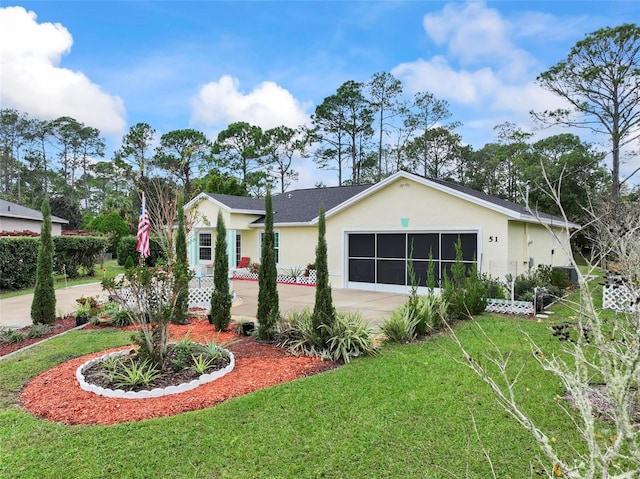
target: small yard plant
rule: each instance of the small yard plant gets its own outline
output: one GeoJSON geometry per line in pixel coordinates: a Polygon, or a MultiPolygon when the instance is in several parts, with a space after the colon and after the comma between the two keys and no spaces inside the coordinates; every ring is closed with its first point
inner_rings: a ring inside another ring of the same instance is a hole
{"type": "Polygon", "coordinates": [[[26,335],[26,339],[40,338],[54,329],[51,325],[37,324],[32,324],[27,330],[26,335]]]}
{"type": "Polygon", "coordinates": [[[132,359],[125,362],[121,362],[117,371],[111,375],[115,386],[122,389],[135,390],[141,386],[147,387],[151,385],[153,381],[160,377],[161,373],[153,362],[148,359],[141,362],[137,362],[132,359]]]}
{"type": "Polygon", "coordinates": [[[382,322],[381,328],[388,341],[399,343],[407,343],[442,329],[444,327],[448,309],[448,304],[442,296],[434,294],[429,294],[422,296],[412,296],[405,304],[393,311],[389,317],[382,322]]]}
{"type": "Polygon", "coordinates": [[[26,340],[26,335],[19,331],[11,328],[0,328],[0,342],[9,343],[17,343],[26,340]]]}
{"type": "Polygon", "coordinates": [[[275,342],[282,347],[288,348],[292,353],[319,357],[338,361],[349,362],[351,358],[363,355],[374,355],[377,351],[373,340],[372,331],[364,322],[358,313],[338,313],[332,325],[324,325],[316,326],[313,320],[313,313],[308,307],[303,310],[292,312],[281,322],[275,342]],[[324,345],[324,337],[328,338],[324,345]]]}

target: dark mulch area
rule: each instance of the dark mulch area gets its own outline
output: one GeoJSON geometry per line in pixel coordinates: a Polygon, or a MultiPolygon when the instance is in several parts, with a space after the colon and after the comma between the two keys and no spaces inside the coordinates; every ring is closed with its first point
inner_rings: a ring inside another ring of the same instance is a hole
{"type": "MultiPolygon", "coordinates": [[[[22,341],[14,343],[8,343],[0,342],[0,357],[1,357],[30,345],[41,341],[48,338],[62,333],[76,327],[76,322],[74,316],[69,316],[61,318],[57,318],[52,327],[52,331],[45,333],[42,337],[36,338],[26,339],[22,341]]],[[[28,326],[17,330],[25,334],[29,331],[30,326],[28,326]]]]}

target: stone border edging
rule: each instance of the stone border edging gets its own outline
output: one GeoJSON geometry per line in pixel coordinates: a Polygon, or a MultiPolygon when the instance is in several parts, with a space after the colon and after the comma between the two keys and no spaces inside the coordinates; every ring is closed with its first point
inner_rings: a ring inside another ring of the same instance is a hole
{"type": "Polygon", "coordinates": [[[114,390],[94,385],[86,382],[83,373],[85,369],[109,357],[123,356],[129,354],[129,350],[123,350],[101,356],[88,361],[79,366],[76,371],[76,377],[82,389],[98,395],[110,398],[133,399],[142,399],[160,397],[189,391],[202,385],[216,380],[224,376],[233,370],[235,366],[235,359],[232,352],[228,351],[230,362],[226,367],[215,371],[209,374],[203,374],[197,379],[175,386],[169,386],[165,388],[158,388],[136,392],[132,391],[125,391],[120,389],[114,390]]]}

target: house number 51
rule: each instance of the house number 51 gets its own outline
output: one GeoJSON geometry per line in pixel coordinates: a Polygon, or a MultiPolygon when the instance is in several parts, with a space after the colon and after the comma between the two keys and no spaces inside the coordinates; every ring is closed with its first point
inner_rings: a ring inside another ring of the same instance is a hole
{"type": "Polygon", "coordinates": [[[496,236],[489,236],[489,240],[490,244],[492,242],[498,242],[498,237],[496,236]]]}

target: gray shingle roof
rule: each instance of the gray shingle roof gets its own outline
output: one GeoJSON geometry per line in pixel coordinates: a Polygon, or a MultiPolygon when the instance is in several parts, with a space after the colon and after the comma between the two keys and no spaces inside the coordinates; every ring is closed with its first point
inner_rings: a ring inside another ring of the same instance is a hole
{"type": "MultiPolygon", "coordinates": [[[[324,210],[328,211],[350,199],[374,185],[369,184],[367,185],[357,185],[337,187],[329,187],[309,189],[302,189],[280,194],[273,197],[274,218],[274,223],[286,223],[309,222],[318,217],[320,206],[324,204],[324,210]]],[[[262,219],[256,222],[262,222],[262,219]]]]}
{"type": "MultiPolygon", "coordinates": [[[[523,215],[532,216],[526,207],[512,202],[489,195],[485,193],[460,185],[439,179],[431,178],[426,178],[430,181],[452,189],[471,196],[475,198],[489,202],[497,206],[514,211],[516,213],[523,215]]],[[[534,212],[541,218],[556,221],[560,223],[565,223],[562,218],[542,212],[534,212]]]]}
{"type": "MultiPolygon", "coordinates": [[[[320,205],[324,205],[325,211],[331,210],[370,188],[375,185],[369,184],[365,185],[357,185],[294,190],[273,196],[274,224],[293,223],[309,223],[318,216],[320,205]]],[[[407,174],[417,179],[422,179],[480,200],[510,211],[520,216],[528,217],[532,220],[536,219],[535,212],[533,216],[524,206],[486,194],[476,190],[440,179],[427,178],[412,174],[407,174]]],[[[258,225],[264,224],[264,199],[250,198],[219,194],[209,194],[209,196],[233,210],[251,211],[261,216],[252,223],[258,225]]],[[[540,212],[538,214],[540,219],[560,223],[564,222],[563,218],[540,212]]]]}
{"type": "Polygon", "coordinates": [[[245,197],[222,194],[215,194],[207,193],[208,196],[222,204],[233,210],[241,210],[254,211],[258,214],[264,214],[264,199],[245,197]]]}
{"type": "MultiPolygon", "coordinates": [[[[36,210],[14,203],[0,199],[0,216],[5,217],[42,221],[43,217],[41,211],[36,210]]],[[[52,215],[51,219],[53,223],[61,223],[65,224],[70,223],[66,220],[52,215]]]]}
{"type": "MultiPolygon", "coordinates": [[[[278,224],[287,223],[308,223],[318,216],[320,205],[324,205],[325,211],[332,209],[373,185],[355,185],[353,186],[331,187],[295,190],[272,196],[274,215],[274,223],[278,224]]],[[[220,194],[207,194],[213,199],[223,204],[232,210],[251,211],[260,216],[253,224],[263,224],[265,211],[264,199],[251,198],[220,194]]]]}

